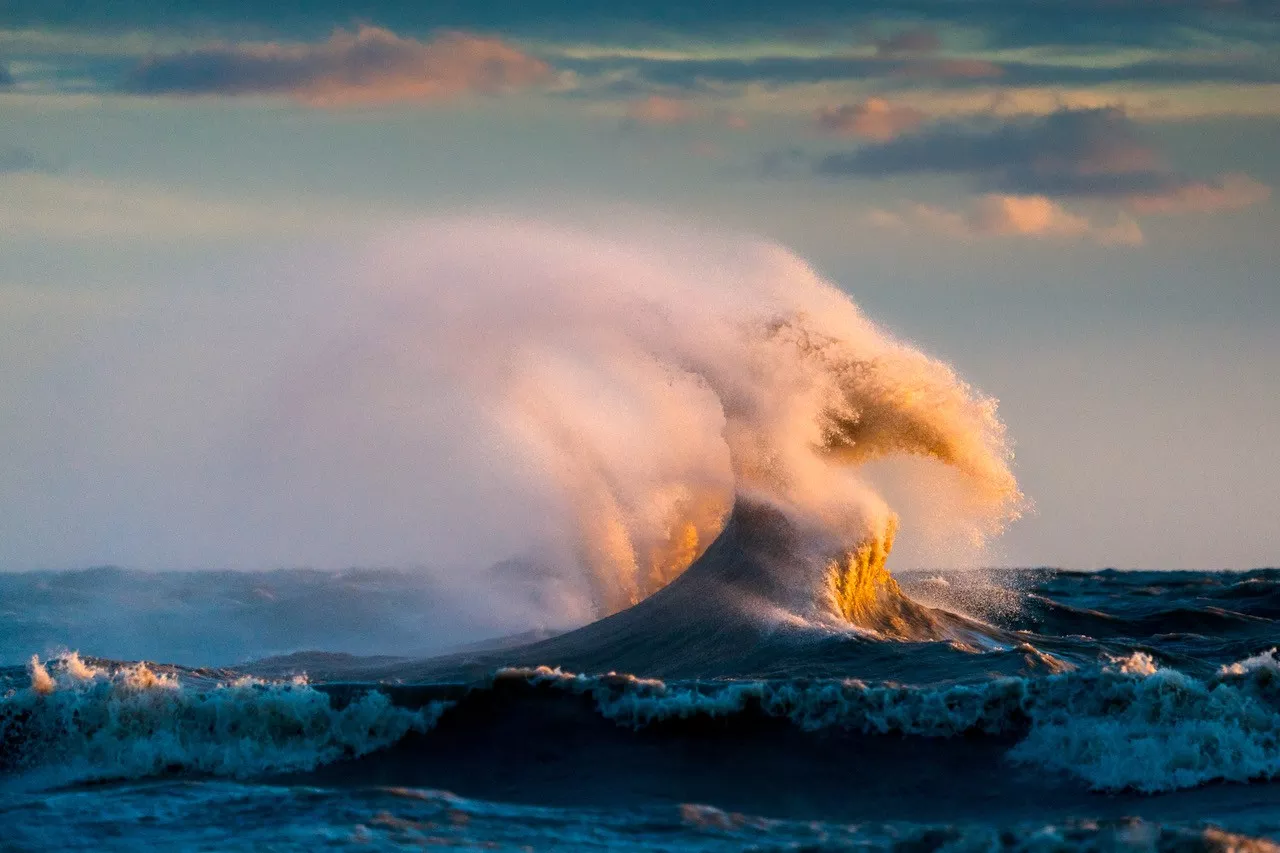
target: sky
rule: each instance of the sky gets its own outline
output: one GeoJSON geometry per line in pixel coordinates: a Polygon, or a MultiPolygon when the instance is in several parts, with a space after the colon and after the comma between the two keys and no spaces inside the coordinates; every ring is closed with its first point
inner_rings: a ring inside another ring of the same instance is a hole
{"type": "MultiPolygon", "coordinates": [[[[12,0],[0,5],[0,437],[8,451],[0,478],[0,570],[115,564],[182,568],[223,563],[217,546],[163,549],[148,543],[185,537],[169,510],[199,488],[202,468],[182,456],[270,365],[271,347],[326,316],[305,297],[307,282],[340,265],[338,246],[418,217],[491,211],[615,223],[648,216],[759,237],[787,247],[852,296],[867,314],[997,399],[1016,448],[1015,473],[1035,508],[1005,534],[993,559],[1005,565],[1239,569],[1280,563],[1280,210],[1280,6],[1273,0],[1092,0],[865,3],[510,2],[67,2],[12,0]]],[[[413,483],[397,482],[397,500],[414,503],[413,483]]],[[[474,501],[499,487],[477,483],[474,501]]],[[[287,547],[260,559],[287,561],[287,547]]]]}

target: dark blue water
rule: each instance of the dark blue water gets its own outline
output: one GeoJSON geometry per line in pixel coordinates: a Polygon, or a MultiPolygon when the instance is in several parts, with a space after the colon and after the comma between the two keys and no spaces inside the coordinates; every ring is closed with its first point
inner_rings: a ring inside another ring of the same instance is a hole
{"type": "MultiPolygon", "coordinates": [[[[479,849],[806,850],[1280,850],[1280,572],[1018,572],[907,576],[879,589],[858,623],[839,624],[797,611],[777,612],[775,530],[738,512],[718,542],[675,583],[631,609],[566,634],[476,645],[437,657],[349,655],[337,647],[246,662],[210,654],[207,668],[123,661],[74,655],[0,669],[0,849],[418,849],[439,846],[479,849]]],[[[10,631],[3,651],[14,661],[23,639],[10,631]]],[[[69,644],[78,644],[75,619],[64,614],[69,644]]],[[[225,636],[226,624],[207,627],[210,637],[225,636]]]]}

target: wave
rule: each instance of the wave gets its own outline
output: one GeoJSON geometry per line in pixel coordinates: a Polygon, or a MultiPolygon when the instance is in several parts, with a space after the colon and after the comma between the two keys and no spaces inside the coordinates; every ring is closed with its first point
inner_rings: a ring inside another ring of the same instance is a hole
{"type": "MultiPolygon", "coordinates": [[[[264,682],[243,677],[211,684],[180,683],[182,676],[158,673],[143,665],[89,666],[71,655],[52,670],[33,662],[30,685],[0,700],[0,766],[48,784],[175,774],[247,777],[341,766],[338,781],[364,778],[345,760],[409,750],[375,778],[408,773],[410,785],[429,765],[487,762],[469,750],[481,743],[502,743],[502,731],[516,725],[516,742],[537,753],[561,742],[568,751],[603,735],[569,711],[577,701],[588,701],[592,715],[615,726],[616,739],[647,732],[661,737],[705,736],[709,725],[727,728],[739,749],[768,755],[777,723],[808,737],[857,736],[971,744],[990,741],[988,758],[1060,773],[1093,790],[1153,794],[1217,783],[1280,779],[1280,659],[1273,648],[1198,680],[1139,653],[1097,667],[965,684],[907,686],[828,678],[701,682],[662,681],[624,674],[580,675],[546,667],[504,670],[482,684],[413,686],[264,682]],[[542,716],[559,735],[519,726],[542,716]]],[[[861,747],[861,773],[897,773],[896,768],[876,766],[878,750],[861,747]]]]}
{"type": "MultiPolygon", "coordinates": [[[[339,459],[353,447],[395,447],[410,435],[406,464],[425,446],[440,447],[417,490],[498,482],[510,501],[480,501],[475,526],[459,525],[440,536],[466,554],[531,527],[530,559],[523,579],[499,572],[476,596],[496,604],[523,593],[526,579],[555,592],[538,606],[572,625],[627,609],[674,581],[711,545],[739,501],[766,503],[784,511],[808,536],[828,575],[820,597],[835,612],[859,621],[866,565],[884,566],[902,518],[920,542],[931,537],[951,548],[977,548],[1019,514],[1023,504],[997,402],[968,385],[949,365],[894,337],[865,317],[851,298],[789,251],[757,240],[634,226],[624,234],[511,218],[438,219],[414,224],[378,240],[350,266],[334,297],[344,316],[329,329],[336,345],[310,361],[280,394],[312,419],[332,420],[332,412],[368,412],[357,420],[392,419],[384,435],[348,434],[345,421],[336,425],[330,450],[339,459]],[[459,472],[439,468],[479,456],[493,468],[459,472]],[[371,388],[372,399],[351,399],[352,388],[371,388]]],[[[323,427],[289,409],[275,419],[309,435],[323,427]]],[[[429,505],[473,504],[472,496],[449,494],[429,505]]],[[[277,455],[292,459],[295,441],[277,455]]]]}
{"type": "Polygon", "coordinates": [[[824,526],[806,526],[790,508],[756,497],[739,499],[719,536],[693,564],[668,585],[629,608],[572,631],[544,640],[495,651],[446,655],[411,664],[348,669],[347,677],[371,679],[433,680],[482,678],[500,667],[550,665],[576,671],[600,672],[612,670],[679,678],[794,674],[834,665],[816,646],[826,643],[837,656],[857,655],[871,644],[887,641],[937,643],[967,655],[982,649],[1015,649],[1025,644],[1023,638],[969,617],[919,604],[908,597],[887,570],[888,540],[841,550],[824,526]]]}
{"type": "Polygon", "coordinates": [[[1010,467],[1011,453],[993,400],[973,390],[950,367],[891,336],[865,318],[851,299],[793,255],[776,247],[700,234],[695,247],[673,234],[614,236],[515,220],[452,223],[444,246],[436,224],[381,243],[375,253],[381,291],[391,291],[413,334],[431,342],[433,366],[466,379],[466,392],[490,400],[504,430],[534,463],[548,463],[547,475],[572,506],[576,559],[587,567],[599,616],[637,603],[679,576],[709,544],[736,503],[748,498],[781,507],[811,534],[821,533],[830,567],[826,595],[836,611],[858,617],[867,565],[884,565],[899,519],[868,467],[884,459],[911,457],[937,462],[914,491],[936,495],[932,516],[953,540],[982,540],[1016,517],[1023,501],[1010,467]],[[423,291],[438,270],[456,277],[460,267],[467,275],[466,287],[447,294],[423,291]],[[496,324],[503,331],[480,352],[465,337],[496,324]],[[467,229],[465,249],[458,249],[456,227],[467,229]],[[493,265],[496,257],[519,258],[519,265],[493,265]]]}
{"type": "Polygon", "coordinates": [[[785,719],[804,731],[846,730],[869,734],[948,738],[977,735],[1017,735],[1021,738],[1006,755],[1010,760],[1070,774],[1097,790],[1154,793],[1194,787],[1217,781],[1244,782],[1280,778],[1280,661],[1274,649],[1221,669],[1214,677],[1203,680],[1157,666],[1150,656],[1138,653],[1098,669],[1031,678],[1001,678],[979,684],[936,687],[872,686],[856,680],[758,681],[723,684],[674,684],[626,675],[582,676],[548,668],[508,670],[497,676],[591,697],[601,716],[632,729],[754,714],[785,719]]]}
{"type": "Polygon", "coordinates": [[[414,710],[395,707],[386,694],[368,689],[344,704],[301,681],[267,682],[249,677],[210,682],[153,669],[144,663],[98,667],[85,662],[73,653],[57,661],[52,669],[33,657],[30,667],[30,685],[0,698],[0,769],[30,774],[42,784],[133,778],[176,773],[193,773],[242,778],[270,771],[305,770],[386,747],[410,732],[429,729],[446,705],[432,702],[414,710]]]}

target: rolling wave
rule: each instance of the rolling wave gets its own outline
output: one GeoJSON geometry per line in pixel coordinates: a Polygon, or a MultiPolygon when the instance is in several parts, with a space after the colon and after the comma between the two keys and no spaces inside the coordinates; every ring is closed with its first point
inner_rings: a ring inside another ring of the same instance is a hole
{"type": "Polygon", "coordinates": [[[338,707],[328,695],[299,681],[267,682],[245,676],[224,680],[188,676],[186,684],[176,671],[159,671],[142,663],[92,666],[71,653],[51,669],[33,658],[30,685],[0,699],[0,770],[28,773],[43,784],[143,777],[180,772],[244,778],[269,771],[302,770],[368,753],[399,741],[407,732],[426,730],[444,707],[434,703],[412,710],[395,707],[384,693],[369,691],[338,707]]]}
{"type": "MultiPolygon", "coordinates": [[[[860,736],[988,743],[988,759],[1062,773],[1094,790],[1154,793],[1190,788],[1220,781],[1245,782],[1280,778],[1280,660],[1274,650],[1228,665],[1203,680],[1162,666],[1140,653],[1097,667],[965,684],[906,686],[827,678],[674,683],[622,674],[586,677],[547,667],[505,670],[477,686],[312,685],[247,679],[181,684],[182,676],[158,673],[142,665],[88,666],[72,655],[52,671],[33,663],[31,683],[0,701],[0,766],[35,775],[46,783],[190,774],[243,778],[335,766],[353,785],[365,777],[356,759],[407,750],[379,779],[407,772],[406,785],[444,759],[432,743],[456,746],[492,736],[515,720],[571,720],[578,700],[588,701],[592,714],[614,725],[614,736],[576,722],[578,734],[627,744],[628,733],[669,738],[726,725],[741,749],[766,748],[779,723],[810,737],[860,736]]],[[[526,746],[540,750],[547,732],[541,730],[526,746]]],[[[860,773],[881,772],[864,762],[860,773]]]]}

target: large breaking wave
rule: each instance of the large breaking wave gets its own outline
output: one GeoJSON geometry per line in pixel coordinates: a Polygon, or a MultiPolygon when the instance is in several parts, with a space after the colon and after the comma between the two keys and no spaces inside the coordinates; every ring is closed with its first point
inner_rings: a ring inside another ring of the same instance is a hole
{"type": "Polygon", "coordinates": [[[606,615],[636,604],[680,575],[719,533],[736,501],[768,506],[785,515],[799,535],[780,570],[808,574],[785,585],[790,599],[772,604],[805,618],[832,618],[880,629],[890,627],[881,600],[895,589],[884,568],[900,521],[883,495],[885,480],[908,480],[917,532],[977,547],[1016,516],[1022,504],[995,401],[976,392],[947,366],[889,335],[863,316],[851,299],[783,248],[742,239],[660,231],[626,238],[514,219],[429,222],[382,240],[371,252],[360,275],[379,310],[358,312],[347,332],[344,365],[363,364],[406,395],[425,387],[475,403],[513,447],[551,505],[546,527],[560,534],[552,563],[581,566],[595,616],[606,615]],[[905,458],[930,464],[872,469],[879,461],[905,458]]]}

